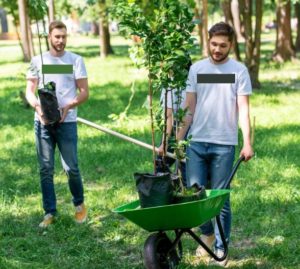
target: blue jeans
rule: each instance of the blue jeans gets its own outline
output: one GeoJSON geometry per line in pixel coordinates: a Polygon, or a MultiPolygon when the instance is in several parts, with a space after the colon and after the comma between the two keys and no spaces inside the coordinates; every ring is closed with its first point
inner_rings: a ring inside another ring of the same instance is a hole
{"type": "MultiPolygon", "coordinates": [[[[187,149],[187,171],[188,187],[196,183],[204,186],[209,189],[228,189],[230,188],[228,180],[233,164],[235,151],[235,147],[230,145],[222,145],[200,142],[191,142],[189,147],[187,149]]],[[[229,243],[231,224],[231,216],[230,199],[228,199],[220,213],[220,219],[227,243],[229,243]]],[[[212,221],[210,221],[199,227],[204,235],[211,235],[215,232],[216,240],[215,248],[218,249],[225,250],[216,224],[214,228],[212,221]]]]}
{"type": "Polygon", "coordinates": [[[78,166],[77,153],[77,126],[76,122],[61,123],[55,127],[47,126],[42,125],[39,121],[35,121],[34,125],[37,154],[40,168],[40,178],[44,211],[47,215],[48,213],[55,214],[56,212],[56,197],[54,187],[54,182],[53,178],[54,172],[54,161],[56,144],[60,152],[61,161],[68,178],[69,187],[73,197],[73,202],[75,206],[80,205],[84,200],[82,180],[78,166]]]}

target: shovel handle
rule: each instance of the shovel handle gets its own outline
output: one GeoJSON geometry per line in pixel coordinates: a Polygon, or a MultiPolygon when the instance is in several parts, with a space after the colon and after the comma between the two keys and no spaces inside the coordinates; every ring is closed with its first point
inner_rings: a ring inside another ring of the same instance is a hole
{"type": "Polygon", "coordinates": [[[241,162],[245,160],[245,157],[243,156],[241,156],[236,162],[234,166],[228,179],[229,184],[229,186],[231,182],[241,162]]]}

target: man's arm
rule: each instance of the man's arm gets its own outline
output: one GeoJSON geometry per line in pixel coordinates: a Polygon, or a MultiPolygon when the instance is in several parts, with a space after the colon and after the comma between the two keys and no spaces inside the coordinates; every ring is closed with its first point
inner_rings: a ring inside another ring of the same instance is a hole
{"type": "Polygon", "coordinates": [[[196,93],[192,92],[187,92],[186,97],[186,98],[185,108],[188,108],[187,113],[183,120],[183,123],[182,123],[177,135],[177,139],[178,141],[183,140],[191,124],[192,124],[195,111],[196,103],[196,93]]]}
{"type": "Polygon", "coordinates": [[[76,82],[76,87],[78,88],[79,92],[75,99],[73,99],[71,103],[67,105],[63,108],[61,109],[62,113],[62,114],[60,122],[63,122],[66,116],[67,116],[68,110],[80,105],[81,104],[87,100],[89,96],[88,83],[87,77],[82,79],[77,79],[76,82]]]}
{"type": "Polygon", "coordinates": [[[38,81],[38,80],[33,78],[27,80],[26,93],[26,98],[29,104],[34,108],[37,113],[39,119],[42,124],[45,124],[45,122],[42,117],[43,115],[40,105],[36,97],[35,92],[37,87],[38,81]]]}
{"type": "Polygon", "coordinates": [[[247,161],[252,158],[253,154],[254,154],[252,149],[250,137],[250,127],[249,106],[249,96],[247,95],[239,95],[237,99],[238,110],[239,114],[239,121],[243,136],[243,147],[240,153],[240,156],[244,156],[245,157],[245,161],[247,161]]]}

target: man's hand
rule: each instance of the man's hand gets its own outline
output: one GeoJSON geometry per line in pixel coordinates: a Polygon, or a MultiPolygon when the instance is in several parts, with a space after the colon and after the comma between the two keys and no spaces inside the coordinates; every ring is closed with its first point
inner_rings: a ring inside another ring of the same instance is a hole
{"type": "Polygon", "coordinates": [[[36,105],[35,108],[35,110],[37,113],[38,118],[42,125],[46,125],[49,123],[44,119],[42,110],[40,105],[36,105]]]}
{"type": "Polygon", "coordinates": [[[157,152],[159,156],[163,156],[164,148],[163,143],[158,147],[158,151],[157,152]]]}
{"type": "Polygon", "coordinates": [[[67,115],[70,108],[70,106],[68,105],[63,108],[60,108],[61,116],[61,121],[60,119],[59,123],[65,122],[64,121],[67,115]]]}
{"type": "Polygon", "coordinates": [[[240,153],[240,157],[242,157],[242,155],[245,159],[245,161],[247,161],[251,159],[254,155],[254,153],[251,145],[244,145],[240,153]]]}

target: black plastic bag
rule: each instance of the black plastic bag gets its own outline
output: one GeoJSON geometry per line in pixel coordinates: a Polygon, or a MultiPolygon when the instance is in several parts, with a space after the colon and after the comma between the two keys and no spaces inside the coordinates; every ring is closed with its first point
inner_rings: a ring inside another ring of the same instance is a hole
{"type": "Polygon", "coordinates": [[[44,118],[47,125],[50,124],[54,124],[60,121],[61,118],[57,99],[56,94],[56,86],[54,82],[49,82],[44,88],[38,89],[38,93],[43,114],[43,118],[44,118]]]}
{"type": "Polygon", "coordinates": [[[173,201],[173,187],[171,177],[169,173],[160,173],[156,175],[151,174],[147,173],[134,173],[134,177],[136,181],[136,187],[139,195],[140,203],[142,208],[159,206],[171,204],[173,201]]]}

